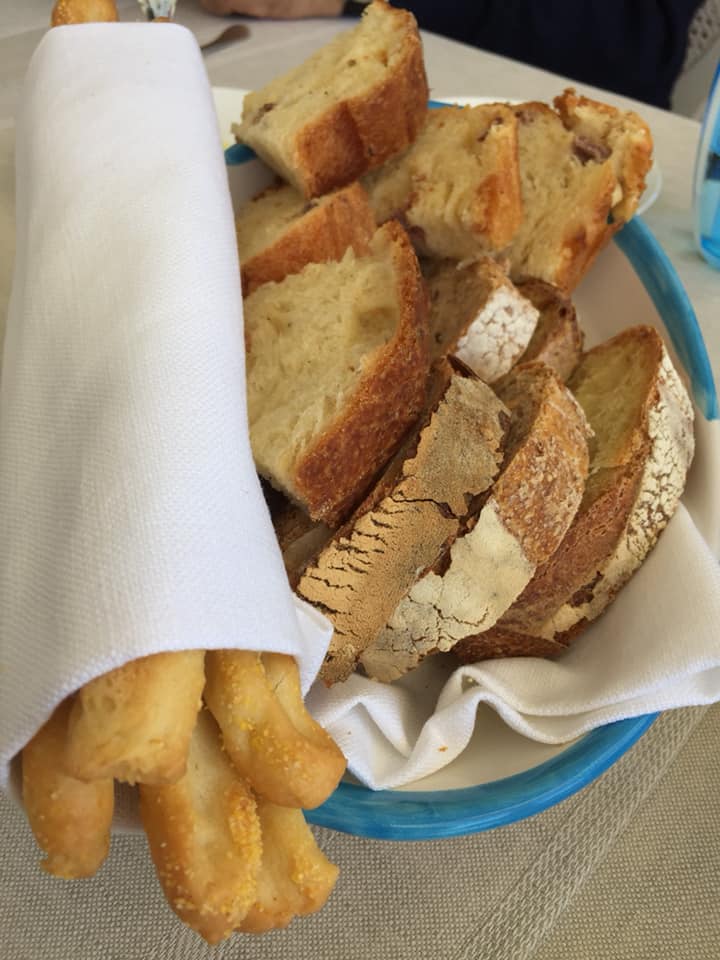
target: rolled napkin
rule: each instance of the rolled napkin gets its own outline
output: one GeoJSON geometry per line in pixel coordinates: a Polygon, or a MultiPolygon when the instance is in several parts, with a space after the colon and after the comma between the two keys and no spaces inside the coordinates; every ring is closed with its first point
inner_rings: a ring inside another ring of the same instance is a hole
{"type": "Polygon", "coordinates": [[[304,690],[315,676],[329,640],[328,621],[291,595],[251,456],[246,424],[242,308],[233,215],[212,96],[197,45],[191,33],[175,25],[94,24],[56,28],[46,35],[35,54],[28,73],[17,124],[17,255],[0,385],[0,782],[7,784],[10,761],[65,696],[95,676],[137,657],[161,651],[232,647],[292,653],[298,658],[304,690]]]}

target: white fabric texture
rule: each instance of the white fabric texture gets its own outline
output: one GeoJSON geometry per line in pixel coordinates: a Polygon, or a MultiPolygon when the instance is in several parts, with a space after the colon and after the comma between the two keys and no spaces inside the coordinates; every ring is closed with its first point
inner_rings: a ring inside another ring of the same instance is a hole
{"type": "Polygon", "coordinates": [[[7,783],[9,761],[63,697],[93,677],[140,655],[169,650],[230,647],[281,651],[298,655],[305,690],[316,674],[330,637],[327,620],[293,599],[252,462],[246,427],[242,309],[232,210],[210,88],[194,36],[179,26],[140,24],[76,25],[50,30],[36,52],[27,77],[17,131],[17,257],[6,335],[0,402],[0,777],[7,783]]]}

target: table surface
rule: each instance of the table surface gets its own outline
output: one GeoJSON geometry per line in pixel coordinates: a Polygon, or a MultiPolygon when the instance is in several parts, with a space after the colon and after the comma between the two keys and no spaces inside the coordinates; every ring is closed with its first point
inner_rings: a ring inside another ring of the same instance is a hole
{"type": "MultiPolygon", "coordinates": [[[[677,710],[664,714],[625,756],[593,784],[561,804],[529,820],[476,836],[423,843],[382,843],[318,829],[321,846],[341,866],[341,878],[328,906],[318,915],[261,938],[237,937],[212,951],[174,920],[155,883],[142,836],[116,836],[108,862],[95,879],[70,885],[44,876],[37,867],[38,854],[21,813],[0,796],[0,882],[1,956],[13,960],[58,960],[168,958],[394,958],[441,957],[447,960],[541,960],[629,958],[717,959],[720,929],[720,706],[677,710]]],[[[720,382],[720,326],[712,310],[720,294],[720,275],[704,263],[693,247],[690,210],[692,172],[699,131],[697,122],[604,93],[607,100],[637,109],[651,125],[664,191],[645,218],[671,259],[693,303],[708,347],[716,380],[720,382]]],[[[50,0],[3,0],[0,16],[0,321],[9,295],[14,245],[13,177],[14,113],[24,72],[47,23],[50,0]]],[[[423,40],[432,95],[439,99],[460,95],[550,100],[567,82],[562,78],[426,33],[423,40]]],[[[340,21],[250,22],[250,39],[207,53],[205,62],[213,85],[253,88],[298,63],[347,24],[340,21]]],[[[222,29],[224,22],[181,0],[177,15],[204,43],[222,29]]],[[[135,19],[137,7],[131,0],[120,0],[121,19],[135,19]]]]}

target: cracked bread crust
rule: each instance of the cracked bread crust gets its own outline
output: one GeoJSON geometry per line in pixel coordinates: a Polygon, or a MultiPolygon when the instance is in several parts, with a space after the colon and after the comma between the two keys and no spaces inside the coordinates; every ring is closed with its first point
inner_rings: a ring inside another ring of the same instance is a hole
{"type": "Polygon", "coordinates": [[[571,301],[557,287],[536,279],[531,279],[517,285],[518,291],[532,303],[539,312],[537,324],[525,351],[518,363],[535,361],[544,363],[553,369],[563,382],[566,382],[579,362],[582,354],[584,336],[578,322],[575,308],[571,301]]]}
{"type": "Polygon", "coordinates": [[[428,89],[420,37],[414,17],[407,11],[393,8],[383,0],[374,0],[366,9],[358,26],[341,34],[298,67],[244,98],[242,122],[232,128],[238,139],[252,147],[274,170],[308,197],[316,197],[353,181],[411,145],[427,114],[428,89]],[[311,103],[300,91],[304,86],[311,96],[324,91],[327,95],[321,105],[311,103]],[[352,86],[343,82],[347,70],[351,74],[352,86]]]}
{"type": "Polygon", "coordinates": [[[244,205],[236,217],[236,230],[240,260],[243,296],[247,296],[263,283],[280,281],[287,275],[299,272],[307,264],[341,259],[349,246],[359,255],[366,253],[375,228],[375,222],[364,188],[357,182],[315,201],[308,201],[289,184],[275,184],[244,205]],[[266,236],[266,244],[257,250],[258,225],[266,236]]]}
{"type": "Polygon", "coordinates": [[[500,655],[555,656],[564,651],[569,643],[612,602],[615,596],[648,555],[678,505],[694,450],[692,405],[658,333],[650,327],[634,327],[595,348],[587,353],[570,382],[595,431],[588,484],[576,518],[554,556],[541,568],[521,596],[492,630],[455,648],[465,663],[500,655]],[[601,365],[613,362],[613,355],[622,362],[629,376],[644,377],[623,433],[618,437],[603,422],[604,398],[593,386],[593,372],[601,365]]]}
{"type": "Polygon", "coordinates": [[[363,649],[372,641],[418,573],[433,565],[458,533],[477,500],[489,488],[500,467],[508,412],[492,391],[461,363],[444,361],[435,367],[427,413],[418,429],[393,461],[366,501],[301,574],[296,587],[298,594],[327,614],[336,628],[320,676],[328,684],[348,678],[363,649]]]}
{"type": "Polygon", "coordinates": [[[491,627],[523,590],[539,565],[552,555],[569,527],[581,499],[588,467],[587,421],[576,401],[554,373],[542,364],[527,364],[510,373],[497,387],[499,396],[511,411],[512,418],[505,464],[473,526],[453,543],[442,565],[418,579],[397,607],[374,643],[360,659],[368,675],[387,683],[412,669],[428,655],[452,649],[459,641],[491,627]]]}
{"type": "Polygon", "coordinates": [[[500,265],[490,258],[483,258],[468,265],[449,260],[427,261],[421,264],[429,295],[430,345],[432,356],[439,357],[452,353],[466,363],[485,382],[492,383],[511,369],[528,345],[539,316],[539,310],[516,289],[500,265]]]}

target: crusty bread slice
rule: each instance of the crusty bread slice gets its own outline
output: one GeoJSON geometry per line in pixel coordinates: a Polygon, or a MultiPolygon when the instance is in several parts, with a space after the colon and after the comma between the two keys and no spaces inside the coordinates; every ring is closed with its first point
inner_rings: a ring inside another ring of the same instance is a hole
{"type": "Polygon", "coordinates": [[[470,107],[447,107],[430,110],[415,143],[402,155],[371,174],[364,180],[377,221],[382,222],[392,217],[400,217],[407,225],[415,246],[422,255],[461,260],[501,250],[511,241],[522,220],[521,190],[518,165],[517,120],[511,109],[501,104],[470,107]]]}
{"type": "Polygon", "coordinates": [[[414,17],[405,10],[395,9],[382,0],[374,0],[367,7],[358,25],[335,38],[301,65],[244,98],[242,122],[232,128],[237,138],[252,147],[278,174],[308,197],[318,196],[349,183],[406,148],[414,140],[427,112],[428,88],[423,61],[422,46],[414,17]]]}
{"type": "Polygon", "coordinates": [[[579,362],[582,354],[584,338],[573,303],[558,288],[539,280],[528,280],[517,285],[518,291],[533,304],[539,312],[537,324],[525,351],[518,362],[521,363],[535,361],[544,363],[551,367],[565,383],[579,362]]]}
{"type": "Polygon", "coordinates": [[[358,257],[350,248],[341,261],[309,265],[278,283],[263,284],[245,300],[244,311],[248,343],[247,362],[248,411],[251,443],[258,471],[316,518],[335,526],[363,496],[371,481],[397,449],[405,433],[423,408],[429,363],[426,296],[417,260],[404,230],[396,223],[388,223],[374,234],[368,256],[358,257]]]}
{"type": "Polygon", "coordinates": [[[488,489],[500,467],[508,413],[493,391],[456,360],[440,362],[434,369],[426,412],[418,427],[359,509],[300,574],[296,592],[328,614],[335,628],[321,676],[328,684],[346,678],[354,669],[360,652],[372,641],[419,572],[434,564],[462,527],[478,496],[488,489]]]}
{"type": "Polygon", "coordinates": [[[491,383],[509,371],[527,347],[536,325],[539,313],[538,309],[516,289],[500,265],[490,258],[464,264],[449,260],[426,260],[420,265],[428,288],[430,308],[430,347],[434,358],[454,354],[466,363],[484,381],[491,383]]]}
{"type": "Polygon", "coordinates": [[[677,507],[694,450],[692,405],[657,332],[649,327],[632,327],[587,353],[569,381],[593,428],[590,474],[578,514],[556,553],[539,569],[522,594],[491,631],[457,645],[456,652],[465,661],[508,655],[552,656],[564,651],[568,643],[592,620],[601,613],[644,560],[677,507]]]}
{"type": "Polygon", "coordinates": [[[416,580],[373,643],[364,652],[360,660],[368,676],[388,682],[412,669],[429,654],[450,650],[461,640],[493,625],[524,589],[539,566],[553,554],[570,525],[581,499],[588,467],[587,422],[577,402],[555,374],[543,364],[530,364],[517,368],[497,386],[498,394],[512,414],[505,464],[473,526],[453,543],[442,563],[416,580]]]}
{"type": "Polygon", "coordinates": [[[236,231],[241,273],[243,295],[247,296],[263,283],[282,280],[287,275],[298,272],[307,264],[341,259],[350,245],[358,255],[366,253],[375,230],[375,221],[364,188],[357,182],[316,200],[308,200],[291,185],[277,183],[246,203],[236,216],[236,231]]]}
{"type": "Polygon", "coordinates": [[[512,279],[518,280],[534,277],[552,283],[568,293],[576,286],[602,247],[635,210],[645,174],[650,167],[652,144],[648,130],[634,114],[623,113],[612,107],[579,100],[570,90],[555,102],[562,108],[560,113],[544,104],[532,102],[513,107],[518,119],[518,136],[524,217],[509,250],[512,279]],[[607,117],[601,125],[597,116],[607,117]]]}
{"type": "Polygon", "coordinates": [[[647,124],[633,111],[621,111],[609,105],[576,94],[573,89],[567,89],[553,101],[566,127],[575,134],[575,149],[595,151],[600,143],[608,150],[616,180],[616,185],[611,213],[614,220],[625,222],[634,214],[645,186],[645,179],[652,162],[652,138],[647,124]]]}

